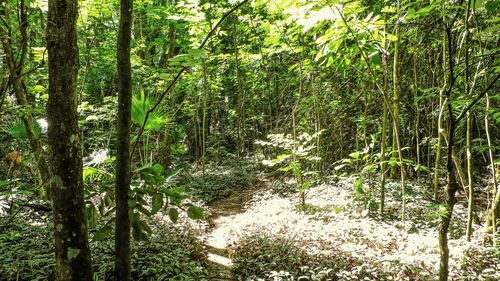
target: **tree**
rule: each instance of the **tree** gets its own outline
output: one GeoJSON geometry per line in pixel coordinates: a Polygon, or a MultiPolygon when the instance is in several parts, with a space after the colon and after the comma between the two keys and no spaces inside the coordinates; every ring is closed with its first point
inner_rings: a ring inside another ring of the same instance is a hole
{"type": "Polygon", "coordinates": [[[118,91],[117,149],[116,176],[115,188],[116,204],[115,233],[115,268],[117,280],[130,280],[131,267],[130,262],[130,231],[131,223],[129,215],[128,196],[130,190],[131,178],[130,151],[130,139],[132,92],[132,84],[130,54],[131,48],[131,32],[133,9],[133,0],[121,0],[120,9],[120,19],[117,46],[118,91]]]}
{"type": "Polygon", "coordinates": [[[51,179],[50,183],[53,206],[53,214],[57,280],[92,280],[91,258],[87,234],[87,224],[84,214],[84,200],[82,170],[82,152],[80,144],[80,133],[78,125],[77,104],[77,75],[79,67],[76,26],[78,11],[77,0],[49,0],[47,31],[48,64],[49,70],[49,97],[47,109],[49,126],[48,131],[50,158],[51,179]]]}
{"type": "MultiPolygon", "coordinates": [[[[10,73],[8,83],[5,79],[6,86],[0,89],[8,89],[8,84],[12,84],[18,106],[20,107],[22,113],[21,118],[36,161],[39,174],[39,184],[43,191],[46,191],[44,186],[49,176],[49,169],[45,159],[42,144],[40,140],[34,132],[34,123],[31,105],[28,100],[29,95],[23,75],[28,49],[28,19],[27,6],[24,0],[20,0],[18,8],[20,12],[19,32],[21,42],[15,42],[12,37],[12,27],[7,24],[0,29],[1,38],[6,64],[10,73]],[[20,56],[16,55],[12,47],[15,43],[20,44],[21,51],[20,56]]],[[[9,22],[9,4],[7,0],[4,6],[0,6],[0,14],[5,18],[5,22],[9,22]]]]}

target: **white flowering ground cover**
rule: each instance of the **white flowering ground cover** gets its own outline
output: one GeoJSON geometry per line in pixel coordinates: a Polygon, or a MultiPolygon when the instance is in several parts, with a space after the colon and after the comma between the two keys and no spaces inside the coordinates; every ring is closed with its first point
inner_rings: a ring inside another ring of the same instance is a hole
{"type": "MultiPolygon", "coordinates": [[[[391,274],[393,280],[434,280],[439,266],[439,252],[437,234],[438,217],[432,217],[432,209],[427,207],[432,203],[416,193],[408,197],[407,206],[407,219],[404,223],[399,219],[401,202],[398,190],[398,183],[388,183],[387,205],[388,215],[384,220],[368,214],[367,210],[352,202],[355,178],[343,177],[334,182],[319,184],[308,191],[305,202],[314,208],[309,212],[300,211],[297,207],[299,199],[296,193],[278,194],[269,189],[256,191],[244,205],[244,210],[239,213],[219,217],[213,222],[214,226],[205,237],[207,244],[211,247],[222,249],[231,249],[243,238],[257,233],[289,240],[313,255],[322,254],[327,255],[345,253],[361,261],[368,267],[373,267],[391,274]],[[418,276],[411,276],[408,271],[417,272],[418,276]]],[[[475,231],[471,242],[467,242],[462,234],[465,230],[466,209],[461,204],[457,204],[453,215],[452,230],[449,243],[450,251],[450,280],[500,280],[500,257],[482,245],[484,234],[480,225],[474,225],[475,231]]],[[[348,272],[337,273],[341,280],[357,280],[348,272]]],[[[425,187],[414,186],[410,184],[408,188],[417,190],[425,187]]],[[[216,211],[218,205],[214,204],[211,210],[216,211]]],[[[351,271],[361,270],[358,266],[351,271]]]]}

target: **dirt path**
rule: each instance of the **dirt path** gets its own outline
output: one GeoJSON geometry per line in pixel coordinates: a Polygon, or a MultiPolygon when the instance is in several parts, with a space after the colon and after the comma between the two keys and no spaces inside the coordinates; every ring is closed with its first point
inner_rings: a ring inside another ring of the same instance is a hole
{"type": "Polygon", "coordinates": [[[206,241],[206,245],[208,250],[209,270],[209,279],[214,281],[223,280],[233,280],[231,272],[232,264],[232,258],[231,260],[232,251],[226,239],[231,230],[226,227],[222,227],[221,222],[224,218],[245,212],[245,204],[250,200],[258,188],[248,190],[236,191],[224,198],[213,202],[209,204],[209,207],[211,214],[209,218],[210,229],[206,241]]]}

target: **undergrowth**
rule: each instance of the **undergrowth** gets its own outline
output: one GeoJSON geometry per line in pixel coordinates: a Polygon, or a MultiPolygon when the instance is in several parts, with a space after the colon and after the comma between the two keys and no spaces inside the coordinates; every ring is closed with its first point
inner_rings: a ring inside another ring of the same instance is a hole
{"type": "MultiPolygon", "coordinates": [[[[132,241],[132,280],[207,280],[206,259],[206,253],[201,242],[188,231],[184,231],[167,226],[159,225],[153,235],[149,237],[148,241],[132,241]]],[[[16,218],[8,227],[0,232],[0,280],[23,280],[30,281],[55,280],[55,260],[52,233],[53,229],[49,218],[30,220],[26,218],[16,218]]],[[[99,242],[91,242],[92,258],[94,270],[94,280],[114,280],[113,276],[114,258],[114,243],[111,236],[106,240],[99,242]]],[[[4,225],[6,218],[1,216],[0,225],[4,225]]]]}
{"type": "Polygon", "coordinates": [[[363,278],[370,278],[367,280],[383,280],[387,276],[382,272],[368,265],[364,265],[358,260],[353,258],[346,253],[338,253],[326,256],[324,255],[310,255],[304,250],[296,246],[293,242],[280,238],[272,238],[267,236],[257,235],[253,235],[242,240],[237,246],[234,251],[233,261],[234,265],[232,270],[235,280],[352,280],[363,280],[363,278]]]}
{"type": "Polygon", "coordinates": [[[204,175],[200,172],[193,175],[183,175],[180,180],[179,185],[184,186],[189,194],[196,199],[202,200],[208,203],[225,197],[235,191],[247,189],[257,184],[259,180],[256,172],[252,165],[238,165],[233,163],[233,165],[227,165],[214,169],[207,169],[204,175]]]}

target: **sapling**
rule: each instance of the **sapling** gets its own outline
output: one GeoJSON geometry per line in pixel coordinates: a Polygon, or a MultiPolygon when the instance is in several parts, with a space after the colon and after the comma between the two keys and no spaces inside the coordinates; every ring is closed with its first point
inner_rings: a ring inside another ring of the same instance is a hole
{"type": "Polygon", "coordinates": [[[279,134],[272,134],[268,135],[269,141],[256,141],[256,144],[266,147],[273,147],[283,152],[271,160],[263,160],[262,163],[267,166],[272,167],[277,167],[277,170],[289,173],[293,176],[294,183],[300,196],[300,204],[302,209],[306,208],[305,198],[307,190],[311,188],[315,181],[318,173],[312,168],[316,165],[312,165],[321,160],[321,158],[313,155],[315,147],[316,148],[314,140],[319,137],[322,132],[322,130],[312,135],[304,133],[295,138],[291,135],[279,134]]]}

